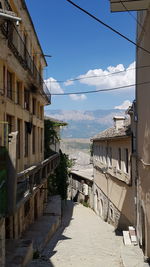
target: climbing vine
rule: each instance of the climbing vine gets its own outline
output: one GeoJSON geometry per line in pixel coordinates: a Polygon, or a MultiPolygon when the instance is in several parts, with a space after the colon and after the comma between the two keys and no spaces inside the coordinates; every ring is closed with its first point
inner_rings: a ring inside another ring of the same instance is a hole
{"type": "Polygon", "coordinates": [[[54,154],[54,151],[51,150],[50,145],[54,144],[55,141],[59,141],[59,138],[55,129],[56,125],[57,126],[55,122],[48,120],[44,120],[44,157],[45,159],[49,157],[54,154]]]}
{"type": "Polygon", "coordinates": [[[60,162],[57,168],[56,169],[54,174],[49,177],[49,191],[50,195],[53,194],[58,194],[61,196],[62,200],[66,200],[67,199],[67,195],[68,181],[69,169],[72,165],[72,161],[70,159],[69,161],[68,155],[67,155],[60,150],[60,162]]]}

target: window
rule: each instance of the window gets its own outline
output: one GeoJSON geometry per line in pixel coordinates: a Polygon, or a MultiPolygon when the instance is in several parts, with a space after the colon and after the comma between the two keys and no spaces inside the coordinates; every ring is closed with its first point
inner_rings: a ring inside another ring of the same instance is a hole
{"type": "Polygon", "coordinates": [[[28,134],[28,125],[26,121],[24,124],[25,129],[24,133],[25,143],[24,156],[27,157],[28,155],[29,150],[28,152],[29,149],[29,145],[28,134]]]}
{"type": "Polygon", "coordinates": [[[43,117],[43,106],[40,106],[40,118],[42,121],[43,117]]]}
{"type": "Polygon", "coordinates": [[[11,72],[7,71],[7,97],[11,99],[12,99],[13,85],[13,74],[11,72]]]}
{"type": "Polygon", "coordinates": [[[12,131],[13,127],[13,117],[9,115],[8,114],[6,119],[8,123],[8,133],[9,135],[12,131]]]}
{"type": "Polygon", "coordinates": [[[41,154],[43,151],[43,129],[41,127],[41,154]]]}
{"type": "Polygon", "coordinates": [[[118,151],[118,169],[121,170],[121,148],[119,148],[118,151]]]}
{"type": "Polygon", "coordinates": [[[35,134],[36,130],[36,128],[37,127],[33,126],[32,133],[32,153],[35,154],[35,150],[36,136],[36,132],[35,134]]]}
{"type": "Polygon", "coordinates": [[[125,172],[128,173],[129,171],[129,160],[128,149],[125,149],[125,172]]]}
{"type": "Polygon", "coordinates": [[[108,165],[109,167],[112,166],[112,148],[110,147],[108,147],[108,165]]]}
{"type": "Polygon", "coordinates": [[[6,89],[6,69],[4,65],[3,67],[3,89],[4,93],[6,89]]]}
{"type": "Polygon", "coordinates": [[[30,97],[29,90],[25,89],[24,92],[24,108],[29,111],[29,106],[30,102],[29,104],[30,100],[30,97]]]}
{"type": "Polygon", "coordinates": [[[21,138],[21,121],[19,118],[17,121],[17,132],[18,130],[17,139],[17,156],[19,160],[20,158],[21,150],[20,152],[21,149],[20,144],[21,146],[20,142],[21,138]]]}
{"type": "Polygon", "coordinates": [[[16,102],[17,104],[21,104],[21,83],[19,82],[17,82],[16,89],[16,102]]]}
{"type": "Polygon", "coordinates": [[[28,35],[24,34],[24,58],[26,61],[27,57],[27,36],[28,35]]]}
{"type": "Polygon", "coordinates": [[[36,115],[36,99],[34,98],[32,98],[32,111],[33,115],[36,115]]]}
{"type": "Polygon", "coordinates": [[[101,148],[101,160],[103,163],[104,159],[103,150],[103,145],[101,148]]]}
{"type": "Polygon", "coordinates": [[[112,166],[112,148],[110,146],[109,150],[110,160],[110,166],[112,166]]]}

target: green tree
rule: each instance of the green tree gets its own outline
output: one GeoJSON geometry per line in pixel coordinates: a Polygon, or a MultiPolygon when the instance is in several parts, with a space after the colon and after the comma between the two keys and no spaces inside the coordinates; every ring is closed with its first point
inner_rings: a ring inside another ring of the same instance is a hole
{"type": "Polygon", "coordinates": [[[67,195],[68,181],[69,169],[72,165],[72,161],[69,160],[68,155],[67,155],[60,150],[60,162],[57,168],[56,169],[54,174],[49,177],[49,193],[52,194],[58,194],[60,195],[62,200],[66,200],[67,199],[67,195]]]}
{"type": "Polygon", "coordinates": [[[59,141],[59,138],[55,129],[56,125],[56,123],[52,121],[48,120],[44,120],[44,157],[45,159],[49,157],[55,153],[51,150],[50,145],[54,143],[56,139],[57,140],[59,141]]]}

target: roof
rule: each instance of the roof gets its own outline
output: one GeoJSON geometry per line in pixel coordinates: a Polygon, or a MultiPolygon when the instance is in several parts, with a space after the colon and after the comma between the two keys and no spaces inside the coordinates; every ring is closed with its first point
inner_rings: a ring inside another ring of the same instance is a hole
{"type": "Polygon", "coordinates": [[[68,123],[54,118],[48,116],[44,116],[44,119],[47,120],[48,120],[54,123],[55,124],[56,122],[57,126],[67,126],[68,124],[68,123]]]}
{"type": "Polygon", "coordinates": [[[77,170],[75,169],[70,172],[72,174],[78,175],[79,176],[83,178],[84,179],[86,179],[90,181],[93,181],[93,168],[90,168],[86,169],[81,169],[77,170]]]}
{"type": "Polygon", "coordinates": [[[131,129],[130,120],[128,119],[126,119],[124,125],[125,126],[119,129],[117,129],[114,127],[109,128],[105,130],[94,136],[91,140],[95,141],[98,140],[104,140],[118,138],[122,138],[126,137],[131,136],[131,129]]]}

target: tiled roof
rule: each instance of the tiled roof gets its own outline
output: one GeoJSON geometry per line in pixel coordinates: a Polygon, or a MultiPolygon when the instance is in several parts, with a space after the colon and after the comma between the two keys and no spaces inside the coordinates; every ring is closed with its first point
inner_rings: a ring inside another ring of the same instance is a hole
{"type": "Polygon", "coordinates": [[[93,137],[92,140],[98,140],[109,139],[123,137],[130,136],[131,134],[131,129],[130,120],[126,119],[124,125],[125,126],[120,129],[118,129],[118,130],[114,127],[109,128],[101,132],[93,137]]]}

